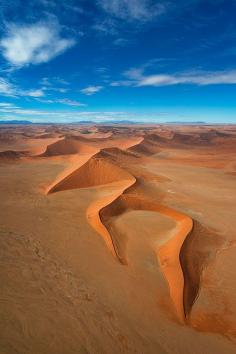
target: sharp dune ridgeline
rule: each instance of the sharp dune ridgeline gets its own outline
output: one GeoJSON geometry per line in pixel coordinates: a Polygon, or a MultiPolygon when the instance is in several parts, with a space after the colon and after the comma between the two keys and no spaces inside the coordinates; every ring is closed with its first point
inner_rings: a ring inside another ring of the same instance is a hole
{"type": "Polygon", "coordinates": [[[234,126],[200,126],[175,125],[145,126],[93,125],[81,126],[49,125],[43,126],[4,128],[5,134],[0,135],[1,223],[1,280],[4,284],[0,307],[0,346],[4,353],[13,353],[15,348],[21,353],[111,353],[135,353],[236,353],[236,306],[234,294],[236,290],[233,271],[235,264],[235,199],[236,134],[234,126]]]}

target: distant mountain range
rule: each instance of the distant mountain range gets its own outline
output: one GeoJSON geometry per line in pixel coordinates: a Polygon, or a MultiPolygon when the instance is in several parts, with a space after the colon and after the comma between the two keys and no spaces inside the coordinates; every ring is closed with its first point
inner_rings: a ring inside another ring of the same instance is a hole
{"type": "Polygon", "coordinates": [[[181,121],[170,121],[172,122],[167,122],[164,124],[174,124],[189,125],[197,125],[195,124],[202,125],[207,124],[206,122],[202,121],[185,122],[181,121]]]}
{"type": "MultiPolygon", "coordinates": [[[[140,124],[138,122],[135,122],[127,120],[117,121],[119,120],[114,120],[98,122],[87,120],[89,121],[80,121],[76,122],[60,123],[47,122],[35,123],[30,121],[24,120],[13,120],[7,121],[1,120],[0,123],[2,125],[43,125],[54,124],[58,124],[81,125],[87,125],[106,124],[130,124],[128,125],[134,124],[140,124]]],[[[144,123],[140,123],[141,124],[143,124],[144,123]]]]}
{"type": "Polygon", "coordinates": [[[25,120],[14,120],[8,121],[0,120],[0,124],[3,125],[3,124],[6,125],[26,125],[33,124],[33,122],[25,120]]]}
{"type": "Polygon", "coordinates": [[[202,121],[186,122],[179,121],[163,122],[162,123],[158,122],[154,123],[150,122],[138,122],[126,120],[114,120],[98,122],[87,120],[89,121],[80,121],[76,122],[60,123],[47,122],[35,123],[30,121],[24,120],[12,120],[8,121],[0,120],[0,125],[45,125],[58,124],[62,125],[66,124],[73,125],[109,125],[111,124],[120,125],[124,124],[125,125],[150,124],[166,124],[187,125],[200,125],[209,124],[207,123],[202,121]]]}
{"type": "MultiPolygon", "coordinates": [[[[80,121],[72,123],[69,123],[74,125],[79,124],[103,124],[101,125],[107,124],[105,125],[112,124],[126,124],[130,125],[134,124],[138,124],[140,123],[132,121],[126,120],[112,120],[108,121],[103,121],[99,122],[89,121],[80,121]]],[[[144,124],[143,122],[141,123],[140,124],[144,124]]]]}

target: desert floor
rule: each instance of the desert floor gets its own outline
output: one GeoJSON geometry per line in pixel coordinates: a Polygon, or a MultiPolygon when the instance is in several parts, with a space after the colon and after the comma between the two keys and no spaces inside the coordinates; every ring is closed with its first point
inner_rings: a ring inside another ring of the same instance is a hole
{"type": "Polygon", "coordinates": [[[236,353],[236,184],[236,126],[179,126],[175,125],[137,126],[77,126],[53,125],[5,126],[0,127],[0,321],[0,354],[74,354],[78,353],[105,354],[127,353],[182,354],[227,354],[236,353]]]}

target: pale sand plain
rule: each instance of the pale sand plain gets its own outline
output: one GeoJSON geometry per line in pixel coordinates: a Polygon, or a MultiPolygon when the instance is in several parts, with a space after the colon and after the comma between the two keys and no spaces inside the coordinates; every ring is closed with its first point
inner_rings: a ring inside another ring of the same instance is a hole
{"type": "Polygon", "coordinates": [[[236,205],[235,201],[236,183],[236,126],[111,126],[73,126],[57,125],[31,126],[1,126],[0,131],[0,189],[1,201],[0,226],[1,284],[0,307],[0,353],[158,353],[186,353],[207,354],[236,353],[236,283],[235,279],[236,253],[236,205]]]}

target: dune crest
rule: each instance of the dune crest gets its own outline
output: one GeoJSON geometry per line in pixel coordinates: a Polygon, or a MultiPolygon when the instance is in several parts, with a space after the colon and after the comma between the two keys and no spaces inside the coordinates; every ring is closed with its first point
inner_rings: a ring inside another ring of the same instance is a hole
{"type": "Polygon", "coordinates": [[[181,322],[185,322],[184,287],[184,277],[182,267],[180,261],[180,254],[181,248],[193,225],[192,219],[187,216],[172,209],[151,201],[141,199],[137,196],[136,198],[129,198],[128,193],[129,189],[135,186],[136,178],[124,169],[110,161],[110,156],[105,149],[101,151],[92,157],[83,165],[67,176],[51,188],[48,192],[49,194],[66,190],[81,188],[86,188],[105,185],[113,183],[115,187],[111,194],[93,202],[88,208],[86,213],[88,221],[93,228],[101,235],[112,254],[116,258],[123,264],[129,264],[125,256],[125,250],[117,238],[113,233],[109,220],[112,216],[121,214],[128,209],[154,211],[169,217],[175,220],[177,224],[175,235],[164,245],[160,249],[156,250],[162,272],[169,286],[170,296],[173,302],[178,317],[181,322]],[[122,198],[123,206],[119,208],[120,198],[122,198]]]}
{"type": "Polygon", "coordinates": [[[122,180],[128,180],[131,178],[130,174],[107,160],[96,155],[95,155],[86,162],[86,163],[74,171],[63,179],[52,188],[50,189],[48,193],[58,192],[64,190],[74,189],[79,188],[86,188],[91,187],[108,184],[109,183],[118,182],[122,180]]]}
{"type": "MultiPolygon", "coordinates": [[[[136,210],[153,211],[168,217],[172,219],[176,222],[176,226],[174,236],[162,246],[155,250],[160,263],[161,270],[169,286],[170,295],[176,310],[177,315],[181,322],[185,322],[185,318],[187,314],[185,308],[190,312],[192,307],[189,304],[189,300],[188,296],[184,296],[184,289],[187,284],[185,284],[184,276],[182,268],[187,266],[185,262],[180,263],[180,253],[184,242],[191,232],[193,226],[193,222],[191,218],[173,209],[149,200],[142,199],[137,196],[128,195],[128,190],[127,188],[125,194],[120,196],[120,198],[113,201],[113,203],[108,205],[101,210],[100,215],[103,223],[112,235],[113,231],[110,221],[111,218],[122,214],[127,210],[136,210]]],[[[123,246],[121,245],[119,252],[123,264],[128,264],[123,246]]]]}
{"type": "Polygon", "coordinates": [[[67,155],[80,153],[85,154],[93,153],[98,150],[97,149],[93,147],[78,140],[70,138],[64,138],[64,139],[57,141],[54,143],[50,145],[48,145],[45,151],[41,156],[48,156],[67,155]]]}

